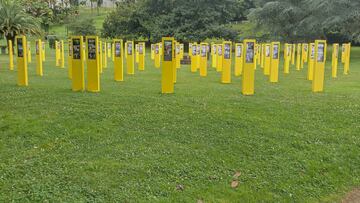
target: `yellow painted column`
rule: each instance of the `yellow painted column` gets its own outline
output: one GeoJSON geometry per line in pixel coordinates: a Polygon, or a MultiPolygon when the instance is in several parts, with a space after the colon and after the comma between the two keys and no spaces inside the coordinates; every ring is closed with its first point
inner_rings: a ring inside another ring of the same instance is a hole
{"type": "Polygon", "coordinates": [[[197,58],[198,60],[197,53],[197,45],[196,43],[192,43],[192,47],[191,62],[191,72],[197,72],[197,58]]]}
{"type": "Polygon", "coordinates": [[[123,78],[124,73],[123,60],[123,40],[118,39],[114,39],[113,43],[114,45],[115,51],[114,58],[115,56],[114,67],[114,75],[115,81],[124,81],[124,76],[123,78]]]}
{"type": "Polygon", "coordinates": [[[9,62],[9,70],[14,70],[14,61],[13,56],[14,58],[13,49],[13,44],[11,40],[8,40],[8,46],[9,62]]]}
{"type": "Polygon", "coordinates": [[[135,46],[135,57],[136,63],[139,63],[139,48],[137,43],[135,46]]]}
{"type": "Polygon", "coordinates": [[[113,41],[112,46],[112,61],[115,62],[115,46],[113,41]]]}
{"type": "Polygon", "coordinates": [[[244,60],[243,65],[242,84],[242,94],[245,95],[253,95],[255,91],[254,89],[255,75],[255,51],[256,41],[254,40],[244,40],[243,44],[244,48],[244,60]]]}
{"type": "Polygon", "coordinates": [[[138,45],[138,49],[139,65],[139,69],[140,71],[144,71],[145,69],[145,59],[146,51],[145,42],[140,42],[138,45]]]}
{"type": "Polygon", "coordinates": [[[218,44],[217,47],[217,66],[216,68],[217,72],[221,72],[223,67],[222,67],[223,65],[223,61],[222,63],[223,58],[222,53],[223,49],[223,45],[222,44],[218,44]]]}
{"type": "Polygon", "coordinates": [[[180,66],[181,64],[181,60],[183,60],[184,56],[184,44],[180,44],[180,66]]]}
{"type": "Polygon", "coordinates": [[[216,44],[212,43],[214,44],[211,44],[211,54],[212,64],[212,68],[216,68],[217,64],[217,59],[216,61],[217,57],[216,51],[217,49],[216,44]]]}
{"type": "Polygon", "coordinates": [[[174,93],[174,72],[176,68],[173,66],[175,65],[173,60],[175,59],[175,48],[174,50],[175,45],[174,38],[170,37],[163,37],[162,40],[163,47],[162,62],[162,78],[161,82],[162,88],[162,93],[165,94],[174,93]]]}
{"type": "Polygon", "coordinates": [[[265,51],[266,53],[265,48],[265,44],[261,44],[261,48],[262,46],[261,51],[261,68],[264,68],[265,64],[265,51]]]}
{"type": "Polygon", "coordinates": [[[315,92],[323,92],[324,88],[324,75],[325,71],[326,55],[326,49],[327,45],[326,44],[326,40],[316,40],[315,43],[315,55],[314,74],[312,84],[312,91],[315,92]]]}
{"type": "Polygon", "coordinates": [[[155,51],[154,48],[155,50],[155,45],[153,44],[151,44],[151,59],[154,60],[155,58],[155,51]]]}
{"type": "Polygon", "coordinates": [[[103,73],[103,63],[102,48],[102,41],[101,43],[100,39],[98,39],[98,52],[99,60],[97,60],[99,65],[100,73],[103,73]]]}
{"type": "Polygon", "coordinates": [[[290,44],[285,44],[284,51],[284,72],[285,74],[289,74],[290,73],[290,69],[291,55],[291,51],[292,45],[290,44]]]}
{"type": "Polygon", "coordinates": [[[264,70],[264,75],[268,76],[269,75],[270,75],[271,59],[271,44],[265,44],[265,55],[264,70]]]}
{"type": "Polygon", "coordinates": [[[301,68],[301,45],[299,42],[297,45],[297,50],[296,65],[296,70],[298,70],[298,72],[301,68]]]}
{"type": "Polygon", "coordinates": [[[192,43],[189,43],[188,52],[189,57],[193,56],[192,55],[193,47],[192,48],[192,43]]]}
{"type": "Polygon", "coordinates": [[[258,47],[259,46],[255,45],[255,71],[257,69],[257,65],[258,55],[258,47]]]}
{"type": "Polygon", "coordinates": [[[32,56],[31,47],[31,43],[29,40],[27,43],[28,52],[27,50],[28,56],[27,61],[28,63],[32,63],[32,56]]]}
{"type": "Polygon", "coordinates": [[[308,62],[308,52],[309,52],[308,48],[308,44],[306,43],[305,43],[301,46],[303,46],[303,62],[306,63],[308,62]]]}
{"type": "Polygon", "coordinates": [[[176,66],[176,68],[179,69],[180,67],[180,45],[177,41],[175,44],[176,45],[175,48],[176,62],[175,60],[176,66]]]}
{"type": "Polygon", "coordinates": [[[112,56],[112,47],[111,43],[107,43],[107,52],[108,58],[111,58],[112,56]]]}
{"type": "Polygon", "coordinates": [[[35,48],[36,58],[36,74],[40,76],[43,76],[43,69],[42,52],[42,43],[40,39],[36,40],[35,43],[36,47],[35,45],[36,50],[35,48]]]}
{"type": "Polygon", "coordinates": [[[106,42],[103,42],[102,45],[102,56],[103,64],[103,68],[107,68],[107,47],[106,49],[107,45],[106,47],[106,42]]]}
{"type": "Polygon", "coordinates": [[[160,53],[160,46],[158,42],[156,45],[155,43],[155,51],[154,55],[155,59],[154,61],[155,65],[156,68],[160,68],[161,63],[160,65],[161,58],[160,53]]]}
{"type": "Polygon", "coordinates": [[[236,43],[235,46],[235,69],[234,67],[235,76],[240,76],[242,75],[243,63],[243,44],[239,43],[236,43]]]}
{"type": "Polygon", "coordinates": [[[277,83],[278,81],[279,70],[280,50],[280,42],[272,42],[271,45],[271,62],[270,71],[270,75],[269,79],[271,83],[277,83]]]}
{"type": "Polygon", "coordinates": [[[57,67],[61,66],[60,65],[60,42],[56,41],[55,42],[55,62],[57,67]]]}
{"type": "Polygon", "coordinates": [[[72,65],[72,90],[75,91],[84,91],[85,89],[84,70],[84,62],[83,57],[84,59],[83,53],[84,55],[83,48],[83,37],[81,36],[73,36],[72,39],[73,54],[72,65]]]}
{"type": "Polygon", "coordinates": [[[17,54],[17,73],[18,79],[17,84],[20,86],[28,86],[28,82],[27,57],[28,57],[27,50],[28,52],[26,37],[24,36],[18,36],[14,39],[16,40],[17,54]]]}
{"type": "Polygon", "coordinates": [[[207,76],[207,43],[202,43],[200,44],[201,48],[201,52],[200,55],[201,53],[200,59],[201,57],[200,66],[200,76],[205,77],[207,76]]]}
{"type": "Polygon", "coordinates": [[[300,69],[303,69],[304,67],[304,61],[305,59],[304,56],[305,58],[304,54],[305,56],[304,49],[304,44],[301,44],[301,49],[300,64],[300,69]]]}
{"type": "MultiPolygon", "coordinates": [[[[92,92],[100,92],[100,70],[98,60],[99,60],[98,43],[98,37],[96,36],[87,36],[86,39],[86,56],[87,62],[86,60],[87,66],[87,91],[92,92]]],[[[105,53],[105,58],[107,57],[105,53]]]]}
{"type": "Polygon", "coordinates": [[[337,74],[338,60],[339,44],[335,43],[336,44],[333,44],[332,62],[332,78],[337,78],[337,74]]]}
{"type": "Polygon", "coordinates": [[[231,83],[231,65],[232,61],[231,57],[231,53],[232,47],[231,49],[232,42],[228,41],[224,41],[226,42],[223,42],[223,62],[222,73],[222,77],[221,81],[223,84],[227,84],[231,83]]]}
{"type": "Polygon", "coordinates": [[[261,47],[259,43],[257,46],[257,65],[261,65],[261,47]]]}
{"type": "Polygon", "coordinates": [[[70,38],[68,41],[68,75],[69,79],[72,79],[72,41],[70,38]]]}
{"type": "Polygon", "coordinates": [[[311,81],[313,80],[314,71],[315,57],[315,43],[310,43],[309,57],[308,62],[308,68],[307,79],[311,81]]]}
{"type": "Polygon", "coordinates": [[[63,68],[65,67],[65,59],[64,54],[65,56],[64,51],[64,42],[62,39],[60,42],[60,67],[63,68]]]}
{"type": "Polygon", "coordinates": [[[342,45],[341,59],[341,63],[344,63],[345,61],[346,48],[346,44],[344,42],[342,45]]]}
{"type": "Polygon", "coordinates": [[[294,65],[295,65],[295,59],[296,49],[296,45],[294,44],[292,44],[292,49],[291,64],[294,65]]]}
{"type": "Polygon", "coordinates": [[[350,66],[350,59],[351,47],[351,43],[347,43],[349,44],[346,44],[344,63],[344,75],[348,75],[349,74],[350,66]]]}
{"type": "Polygon", "coordinates": [[[172,66],[174,70],[173,71],[173,81],[175,85],[177,81],[177,59],[178,55],[176,54],[176,50],[177,42],[174,38],[173,45],[174,52],[173,57],[173,66],[172,66]]]}
{"type": "Polygon", "coordinates": [[[197,62],[196,60],[197,64],[196,67],[199,71],[200,67],[200,57],[201,59],[200,55],[200,51],[201,49],[200,44],[197,44],[197,53],[196,58],[197,56],[197,62]]]}
{"type": "Polygon", "coordinates": [[[134,42],[132,41],[128,41],[127,44],[127,64],[126,62],[127,66],[127,74],[132,75],[134,75],[135,72],[134,71],[134,42]]]}
{"type": "Polygon", "coordinates": [[[44,63],[46,60],[46,46],[45,42],[42,42],[42,53],[43,51],[42,56],[43,59],[42,59],[44,63]]]}

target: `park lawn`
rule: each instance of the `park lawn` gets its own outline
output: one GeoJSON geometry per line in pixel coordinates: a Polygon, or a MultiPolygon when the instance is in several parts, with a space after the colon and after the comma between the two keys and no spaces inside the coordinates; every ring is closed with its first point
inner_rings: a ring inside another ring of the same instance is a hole
{"type": "Polygon", "coordinates": [[[54,51],[48,50],[42,78],[35,75],[35,56],[29,67],[29,87],[16,86],[16,71],[8,71],[6,55],[0,57],[0,202],[115,202],[195,202],[200,199],[206,202],[321,202],[339,201],[346,192],[360,185],[360,81],[360,48],[353,48],[350,75],[344,76],[340,65],[338,79],[331,79],[330,60],[327,64],[324,93],[315,94],[311,92],[311,82],[306,80],[306,68],[297,72],[292,65],[290,75],[284,75],[280,64],[280,83],[271,85],[258,66],[256,73],[256,94],[252,96],[241,96],[241,79],[233,77],[233,84],[220,84],[220,74],[210,67],[208,77],[200,78],[198,73],[190,73],[190,66],[183,66],[179,71],[174,95],[161,95],[160,70],[155,68],[148,53],[145,72],[136,71],[136,76],[125,75],[125,82],[113,82],[113,64],[109,59],[109,66],[101,76],[101,93],[71,92],[71,83],[67,76],[67,69],[55,68],[54,51]],[[236,171],[241,172],[238,188],[232,189],[230,184],[236,171]]]}

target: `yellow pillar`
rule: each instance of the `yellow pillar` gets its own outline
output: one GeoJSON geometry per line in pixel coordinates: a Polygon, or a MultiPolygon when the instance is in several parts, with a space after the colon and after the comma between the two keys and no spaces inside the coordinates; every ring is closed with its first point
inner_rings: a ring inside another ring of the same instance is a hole
{"type": "Polygon", "coordinates": [[[103,64],[103,68],[107,68],[107,47],[106,49],[107,45],[106,47],[106,42],[103,42],[102,45],[102,56],[103,64]]]}
{"type": "Polygon", "coordinates": [[[235,69],[234,67],[235,76],[240,76],[242,75],[243,63],[243,44],[239,43],[236,43],[235,46],[235,69]]]}
{"type": "Polygon", "coordinates": [[[269,75],[270,75],[271,59],[271,44],[265,44],[265,55],[264,70],[264,75],[268,76],[269,75]]]}
{"type": "Polygon", "coordinates": [[[27,60],[28,55],[27,53],[28,49],[27,48],[27,44],[26,37],[24,36],[18,36],[14,39],[16,40],[17,54],[17,73],[18,79],[17,84],[20,86],[28,86],[28,79],[27,60]]]}
{"type": "Polygon", "coordinates": [[[32,63],[32,55],[31,48],[31,44],[28,40],[27,44],[28,52],[27,50],[28,56],[27,61],[28,63],[32,63]]]}
{"type": "Polygon", "coordinates": [[[201,57],[200,66],[200,76],[205,77],[207,76],[207,43],[201,43],[201,54],[200,52],[201,56],[199,57],[201,57]]]}
{"type": "Polygon", "coordinates": [[[44,63],[46,60],[46,46],[45,42],[42,42],[42,59],[44,63]]]}
{"type": "Polygon", "coordinates": [[[261,68],[264,68],[265,64],[265,44],[262,44],[261,47],[262,47],[261,50],[261,68]]]}
{"type": "Polygon", "coordinates": [[[223,45],[222,44],[218,44],[217,47],[217,65],[216,70],[217,72],[221,72],[223,67],[222,67],[223,65],[223,61],[222,63],[223,58],[222,53],[223,49],[223,45]]]}
{"type": "Polygon", "coordinates": [[[253,95],[254,93],[255,70],[255,55],[254,50],[255,52],[256,41],[254,40],[244,40],[243,44],[244,48],[244,61],[243,65],[242,84],[242,94],[245,95],[253,95]]]}
{"type": "Polygon", "coordinates": [[[155,50],[155,45],[153,44],[151,44],[151,59],[154,60],[155,58],[155,51],[154,48],[155,50]]]}
{"type": "Polygon", "coordinates": [[[134,42],[132,41],[128,41],[127,44],[127,64],[126,62],[127,66],[127,74],[132,75],[134,75],[134,61],[135,63],[134,58],[134,42]]]}
{"type": "Polygon", "coordinates": [[[296,49],[296,45],[294,44],[292,44],[292,49],[291,60],[291,64],[294,65],[295,65],[295,59],[296,49]]]}
{"type": "Polygon", "coordinates": [[[9,70],[14,70],[14,61],[13,56],[14,58],[13,49],[13,44],[11,40],[8,40],[8,46],[9,62],[9,70]]]}
{"type": "Polygon", "coordinates": [[[180,64],[181,60],[181,55],[180,57],[181,53],[180,48],[180,43],[176,42],[175,54],[176,56],[176,67],[178,70],[181,66],[181,62],[180,64]]]}
{"type": "Polygon", "coordinates": [[[103,73],[103,58],[102,54],[103,56],[102,51],[102,43],[99,39],[98,42],[98,52],[99,60],[97,60],[99,65],[100,73],[103,73]]]}
{"type": "Polygon", "coordinates": [[[138,66],[139,64],[139,69],[140,71],[144,71],[145,69],[145,61],[146,49],[145,44],[144,42],[140,42],[138,45],[138,54],[139,62],[138,66]]]}
{"type": "Polygon", "coordinates": [[[85,89],[84,70],[84,62],[83,57],[84,59],[83,53],[84,55],[83,48],[83,37],[81,36],[75,36],[73,37],[72,38],[73,55],[72,64],[72,90],[75,91],[84,91],[85,89]]]}
{"type": "Polygon", "coordinates": [[[309,57],[308,62],[308,68],[307,79],[311,81],[313,80],[314,71],[315,57],[315,43],[310,43],[309,57]]]}
{"type": "Polygon", "coordinates": [[[197,53],[197,45],[196,43],[192,43],[192,47],[191,45],[192,49],[191,58],[191,72],[197,72],[197,58],[198,60],[197,53]]]}
{"type": "Polygon", "coordinates": [[[42,55],[42,43],[40,39],[35,41],[36,48],[35,52],[36,54],[36,71],[37,75],[42,76],[43,76],[43,63],[42,58],[43,60],[42,55]]]}
{"type": "Polygon", "coordinates": [[[65,63],[64,50],[64,42],[62,39],[60,42],[60,67],[63,68],[65,67],[65,63]]]}
{"type": "Polygon", "coordinates": [[[333,44],[332,62],[332,78],[337,78],[337,74],[338,60],[339,44],[335,43],[336,44],[333,44]]]}
{"type": "Polygon", "coordinates": [[[108,58],[111,58],[112,56],[112,47],[111,43],[107,43],[107,52],[108,58]]]}
{"type": "Polygon", "coordinates": [[[124,76],[123,58],[123,40],[118,39],[114,39],[113,43],[115,50],[114,55],[115,59],[114,64],[114,75],[115,81],[124,81],[123,74],[124,76]]]}
{"type": "Polygon", "coordinates": [[[61,66],[60,65],[60,43],[57,41],[55,41],[55,62],[57,67],[61,66]]]}
{"type": "Polygon", "coordinates": [[[303,46],[303,62],[306,63],[308,62],[308,52],[309,52],[308,48],[308,44],[307,43],[303,43],[302,48],[303,46]]]}
{"type": "Polygon", "coordinates": [[[301,44],[301,49],[300,64],[300,69],[303,69],[304,67],[304,63],[305,58],[304,54],[305,56],[304,49],[304,44],[301,44]]]}
{"type": "Polygon", "coordinates": [[[257,65],[261,65],[261,47],[258,43],[257,48],[257,65]]]}
{"type": "Polygon", "coordinates": [[[189,57],[193,56],[192,55],[193,47],[192,48],[192,43],[189,43],[188,52],[189,57]]]}
{"type": "MultiPolygon", "coordinates": [[[[98,43],[98,37],[96,36],[87,36],[86,39],[86,56],[87,62],[86,60],[87,66],[87,91],[92,92],[100,92],[100,71],[99,64],[98,59],[99,61],[98,43]]],[[[105,57],[106,59],[106,55],[105,53],[105,57]]]]}
{"type": "Polygon", "coordinates": [[[162,78],[161,82],[162,86],[162,93],[165,94],[174,93],[174,77],[173,79],[175,69],[174,65],[175,51],[174,49],[175,45],[174,38],[170,37],[165,37],[163,38],[162,39],[163,48],[162,65],[162,78]]]}
{"type": "Polygon", "coordinates": [[[72,79],[72,41],[70,38],[68,41],[68,75],[69,79],[72,79]]]}
{"type": "Polygon", "coordinates": [[[139,63],[139,48],[137,43],[135,46],[135,59],[136,63],[139,63]]]}
{"type": "Polygon", "coordinates": [[[346,44],[344,42],[342,45],[341,59],[341,63],[344,63],[345,61],[346,48],[346,44]]]}
{"type": "Polygon", "coordinates": [[[347,43],[349,44],[346,44],[344,63],[344,74],[347,75],[349,74],[350,66],[350,59],[351,47],[351,43],[347,43]]]}
{"type": "Polygon", "coordinates": [[[289,44],[286,43],[284,47],[284,72],[285,74],[289,74],[290,70],[291,54],[291,50],[292,46],[293,45],[289,44]]]}
{"type": "Polygon", "coordinates": [[[112,46],[112,60],[114,63],[115,59],[115,46],[113,41],[112,46]]]}
{"type": "Polygon", "coordinates": [[[160,68],[160,63],[161,59],[160,52],[160,46],[158,42],[156,45],[155,43],[155,50],[154,54],[155,60],[154,59],[155,66],[156,68],[160,68]]]}
{"type": "Polygon", "coordinates": [[[213,43],[211,46],[211,54],[212,64],[212,68],[216,68],[217,64],[217,60],[215,59],[217,59],[216,54],[217,56],[216,52],[216,48],[217,50],[216,44],[213,43]]]}
{"type": "Polygon", "coordinates": [[[315,57],[314,72],[312,84],[312,91],[315,92],[323,92],[324,88],[324,77],[326,58],[326,41],[324,40],[316,40],[315,43],[315,57]]]}
{"type": "Polygon", "coordinates": [[[225,84],[227,84],[231,83],[231,63],[232,61],[231,56],[231,52],[232,48],[231,47],[232,43],[229,41],[225,41],[223,44],[223,62],[222,73],[222,77],[221,82],[225,84]]]}
{"type": "Polygon", "coordinates": [[[301,45],[299,42],[297,45],[297,50],[296,65],[296,70],[297,70],[299,71],[301,67],[301,45]]]}
{"type": "Polygon", "coordinates": [[[273,83],[277,83],[278,81],[279,70],[280,48],[280,42],[272,42],[271,45],[271,59],[270,74],[269,81],[273,83]]]}
{"type": "Polygon", "coordinates": [[[200,51],[201,47],[200,49],[200,44],[197,44],[197,56],[196,54],[197,59],[196,62],[197,62],[196,67],[199,71],[200,68],[200,57],[201,59],[200,55],[200,51]]]}

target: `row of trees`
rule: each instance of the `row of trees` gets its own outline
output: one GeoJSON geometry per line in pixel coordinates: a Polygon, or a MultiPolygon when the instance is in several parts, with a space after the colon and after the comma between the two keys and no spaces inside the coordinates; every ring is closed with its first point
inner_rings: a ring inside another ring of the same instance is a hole
{"type": "Polygon", "coordinates": [[[103,37],[121,37],[129,39],[133,39],[142,38],[154,41],[159,41],[162,36],[173,36],[182,41],[200,41],[209,38],[215,37],[232,39],[236,37],[237,33],[228,27],[228,24],[245,20],[247,13],[254,5],[251,0],[198,0],[194,1],[184,0],[126,0],[121,3],[119,3],[117,9],[108,15],[103,25],[103,37]]]}
{"type": "Polygon", "coordinates": [[[151,41],[159,41],[162,36],[173,36],[182,41],[201,41],[207,38],[221,38],[231,40],[239,40],[239,38],[248,37],[264,39],[289,40],[294,41],[312,40],[316,38],[328,39],[330,41],[349,41],[360,42],[360,28],[358,25],[360,18],[360,0],[220,0],[196,0],[191,1],[187,0],[125,0],[121,3],[118,3],[117,9],[108,15],[103,25],[103,37],[120,37],[130,39],[136,39],[140,38],[147,39],[151,41]],[[232,24],[238,24],[248,20],[255,26],[254,34],[247,36],[239,36],[239,29],[233,29],[232,24]]]}

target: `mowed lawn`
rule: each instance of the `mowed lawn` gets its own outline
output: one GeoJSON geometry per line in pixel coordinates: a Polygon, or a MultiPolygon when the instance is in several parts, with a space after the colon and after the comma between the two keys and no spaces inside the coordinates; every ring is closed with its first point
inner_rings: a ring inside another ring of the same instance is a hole
{"type": "Polygon", "coordinates": [[[299,72],[292,66],[290,75],[283,75],[283,65],[280,65],[280,83],[270,84],[259,66],[256,72],[256,94],[252,96],[241,96],[241,78],[232,77],[232,84],[220,84],[220,74],[210,67],[208,77],[202,78],[198,74],[190,73],[190,66],[183,66],[179,71],[174,95],[161,95],[161,71],[154,67],[148,53],[146,61],[146,70],[142,72],[137,70],[134,76],[125,75],[125,82],[114,82],[113,77],[113,63],[109,59],[109,66],[101,76],[101,93],[71,92],[71,82],[67,77],[67,70],[55,67],[53,50],[48,49],[43,78],[35,75],[35,56],[29,67],[29,87],[16,86],[16,71],[8,71],[7,56],[1,55],[0,74],[0,202],[116,202],[195,202],[200,199],[206,202],[313,202],[340,201],[346,192],[360,186],[360,48],[353,48],[350,75],[342,75],[343,68],[340,64],[338,79],[331,79],[331,60],[327,61],[325,92],[316,94],[311,92],[311,82],[306,80],[307,65],[299,72]],[[237,189],[231,187],[235,172],[241,172],[237,189]]]}

